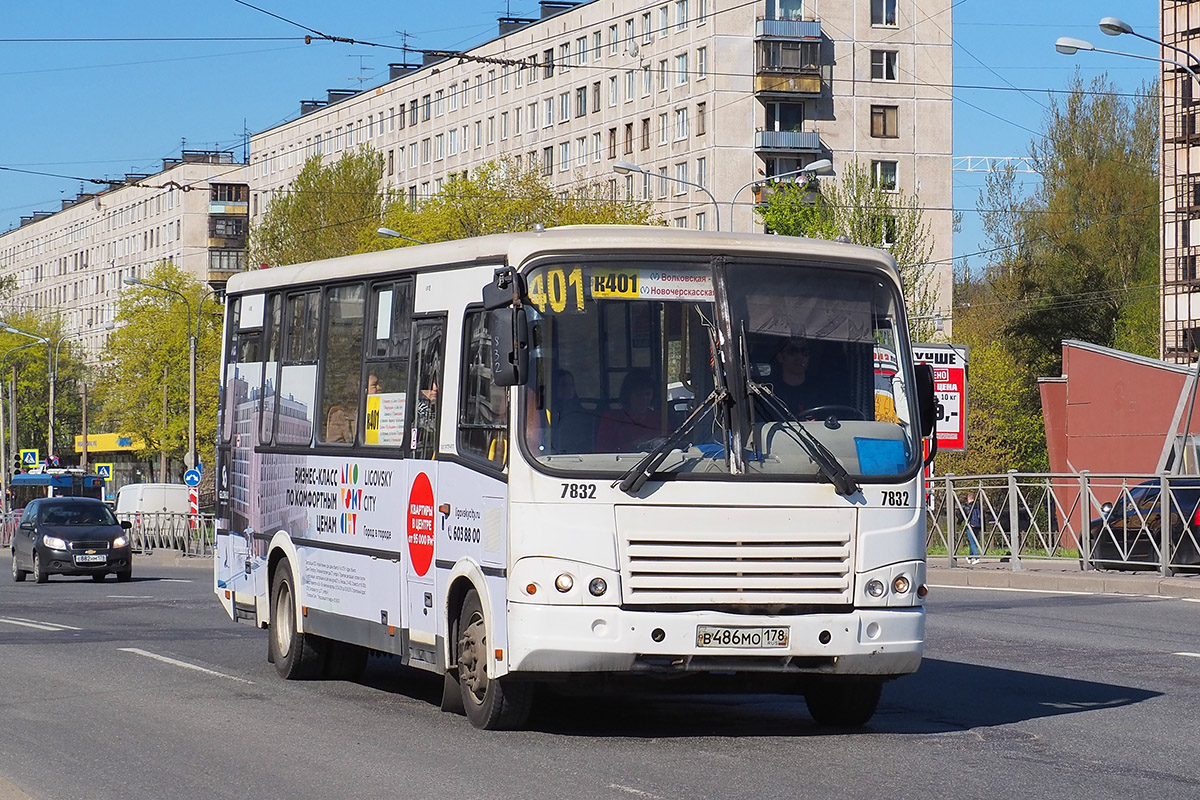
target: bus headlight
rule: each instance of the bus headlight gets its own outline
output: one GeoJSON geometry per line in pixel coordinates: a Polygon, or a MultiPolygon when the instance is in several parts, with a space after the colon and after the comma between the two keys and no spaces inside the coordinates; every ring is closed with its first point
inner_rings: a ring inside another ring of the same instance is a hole
{"type": "Polygon", "coordinates": [[[566,573],[562,573],[555,579],[555,586],[557,590],[563,593],[567,593],[573,588],[574,580],[570,574],[566,573]]]}
{"type": "Polygon", "coordinates": [[[906,594],[911,587],[911,583],[907,576],[902,575],[895,578],[892,584],[893,591],[898,594],[906,594]]]}
{"type": "Polygon", "coordinates": [[[592,579],[589,584],[589,592],[594,596],[599,597],[605,594],[607,590],[607,582],[602,578],[598,577],[592,579]]]}
{"type": "Polygon", "coordinates": [[[866,583],[866,591],[871,597],[878,598],[884,594],[885,588],[883,582],[877,579],[872,579],[866,583]]]}

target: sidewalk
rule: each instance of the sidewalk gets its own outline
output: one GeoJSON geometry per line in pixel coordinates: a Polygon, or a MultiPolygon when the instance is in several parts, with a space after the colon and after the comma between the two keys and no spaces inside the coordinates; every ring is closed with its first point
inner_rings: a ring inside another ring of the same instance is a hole
{"type": "Polygon", "coordinates": [[[1200,574],[1187,574],[1165,578],[1153,571],[1125,572],[1093,570],[1083,572],[1077,560],[1025,558],[1021,560],[1021,569],[1014,571],[1009,561],[987,560],[969,566],[965,557],[958,557],[957,566],[951,568],[945,555],[928,558],[927,583],[936,586],[960,586],[1118,594],[1152,595],[1200,599],[1200,574]]]}
{"type": "Polygon", "coordinates": [[[159,548],[150,551],[134,552],[133,557],[133,565],[134,569],[159,566],[184,567],[191,567],[206,570],[211,572],[213,568],[212,556],[186,556],[175,550],[164,548],[159,548]]]}

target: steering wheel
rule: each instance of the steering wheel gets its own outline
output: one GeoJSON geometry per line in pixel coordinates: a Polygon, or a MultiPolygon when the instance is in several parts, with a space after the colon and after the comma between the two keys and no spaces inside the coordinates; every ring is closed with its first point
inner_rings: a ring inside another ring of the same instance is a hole
{"type": "Polygon", "coordinates": [[[833,416],[839,419],[860,420],[866,420],[865,416],[861,410],[853,406],[838,404],[826,404],[807,409],[800,413],[798,417],[803,420],[823,420],[833,416]]]}

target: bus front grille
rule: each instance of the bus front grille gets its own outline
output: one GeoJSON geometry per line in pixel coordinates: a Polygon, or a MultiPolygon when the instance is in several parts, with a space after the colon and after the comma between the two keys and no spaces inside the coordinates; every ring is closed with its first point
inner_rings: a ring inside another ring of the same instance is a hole
{"type": "Polygon", "coordinates": [[[834,605],[850,603],[852,590],[853,534],[857,518],[852,509],[642,507],[618,506],[615,512],[621,550],[622,598],[624,605],[682,605],[691,607],[741,605],[834,605]]]}

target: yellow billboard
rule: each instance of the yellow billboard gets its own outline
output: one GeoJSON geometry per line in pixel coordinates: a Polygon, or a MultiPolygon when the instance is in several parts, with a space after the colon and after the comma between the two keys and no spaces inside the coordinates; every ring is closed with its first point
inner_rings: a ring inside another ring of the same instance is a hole
{"type": "MultiPolygon", "coordinates": [[[[127,434],[94,433],[89,435],[87,447],[89,452],[105,452],[128,451],[144,448],[144,444],[140,437],[127,434]]],[[[74,436],[74,448],[77,453],[82,452],[83,436],[74,436]]]]}

